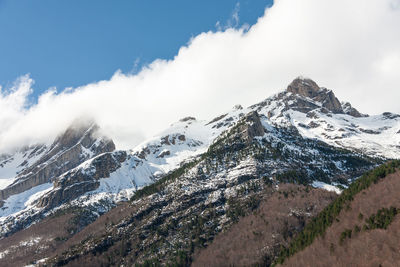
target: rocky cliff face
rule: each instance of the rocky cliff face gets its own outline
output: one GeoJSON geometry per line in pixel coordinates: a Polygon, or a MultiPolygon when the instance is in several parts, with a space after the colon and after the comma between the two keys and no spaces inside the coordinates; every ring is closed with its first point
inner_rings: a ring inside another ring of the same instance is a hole
{"type": "Polygon", "coordinates": [[[77,123],[68,128],[64,133],[56,138],[52,145],[48,148],[44,145],[37,146],[27,157],[28,158],[35,154],[40,155],[38,159],[29,165],[27,160],[21,163],[21,166],[28,165],[19,172],[15,178],[14,182],[0,191],[0,200],[4,200],[11,196],[25,191],[42,184],[52,182],[59,176],[65,172],[72,169],[87,160],[101,153],[113,151],[115,148],[113,141],[105,137],[99,136],[99,127],[93,123],[77,123]]]}
{"type": "Polygon", "coordinates": [[[63,134],[56,138],[52,145],[47,149],[43,146],[38,146],[38,149],[47,150],[36,162],[19,173],[13,183],[4,189],[0,190],[0,200],[4,200],[12,195],[20,193],[39,185],[53,181],[57,177],[92,157],[101,153],[113,151],[115,148],[113,141],[104,137],[97,138],[99,127],[91,123],[89,124],[80,124],[69,127],[63,134]]]}
{"type": "Polygon", "coordinates": [[[121,167],[121,163],[125,161],[127,156],[125,151],[121,151],[113,153],[105,153],[93,159],[91,163],[91,168],[86,170],[80,169],[74,169],[64,174],[53,182],[54,186],[54,189],[42,197],[38,200],[36,206],[47,210],[54,208],[77,198],[87,192],[92,191],[98,188],[100,184],[99,181],[100,178],[109,178],[111,173],[121,167]]]}
{"type": "MultiPolygon", "coordinates": [[[[347,102],[344,107],[336,97],[333,91],[323,88],[319,87],[315,82],[310,79],[304,78],[296,78],[287,88],[287,92],[307,98],[308,98],[316,102],[321,103],[321,106],[328,111],[337,114],[347,114],[355,117],[359,117],[363,116],[347,102]]],[[[301,101],[302,104],[312,109],[316,108],[316,106],[306,102],[301,101]]]]}
{"type": "Polygon", "coordinates": [[[259,114],[255,111],[254,111],[244,115],[246,116],[242,119],[242,123],[238,128],[238,129],[241,135],[241,138],[249,143],[251,143],[255,137],[259,136],[263,136],[265,132],[265,130],[261,123],[259,114]]]}

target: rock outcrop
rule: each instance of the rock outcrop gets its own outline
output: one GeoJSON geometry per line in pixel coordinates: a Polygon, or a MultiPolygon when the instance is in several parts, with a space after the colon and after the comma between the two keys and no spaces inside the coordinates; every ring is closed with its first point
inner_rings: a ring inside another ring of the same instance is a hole
{"type": "Polygon", "coordinates": [[[126,151],[119,151],[111,153],[105,153],[93,159],[89,169],[75,169],[68,172],[53,182],[55,190],[53,190],[38,200],[37,205],[39,207],[49,209],[56,207],[64,203],[72,200],[82,195],[87,192],[92,191],[98,188],[100,184],[99,179],[110,177],[110,174],[121,167],[121,163],[125,161],[127,157],[126,151]]]}
{"type": "Polygon", "coordinates": [[[332,91],[325,88],[320,88],[315,82],[310,79],[301,78],[297,78],[288,86],[287,91],[292,93],[307,97],[315,101],[322,103],[323,107],[334,113],[343,113],[342,107],[338,99],[337,99],[332,91]]]}
{"type": "MultiPolygon", "coordinates": [[[[354,117],[360,117],[364,116],[354,108],[348,103],[344,103],[343,106],[332,91],[322,87],[319,87],[313,80],[299,77],[292,81],[290,85],[288,86],[286,91],[292,93],[292,94],[301,96],[322,104],[322,108],[327,109],[325,110],[337,114],[346,114],[350,115],[354,117]]],[[[298,101],[299,108],[309,107],[310,109],[318,107],[316,105],[305,100],[298,101]]]]}
{"type": "Polygon", "coordinates": [[[344,113],[350,115],[354,117],[368,117],[368,115],[361,114],[357,109],[353,108],[349,102],[345,102],[347,103],[343,103],[342,105],[344,113]]]}
{"type": "Polygon", "coordinates": [[[259,115],[257,112],[258,111],[254,111],[249,113],[243,117],[241,122],[240,122],[238,126],[241,137],[249,143],[253,141],[254,137],[259,136],[263,136],[265,132],[264,128],[261,123],[259,115]]]}

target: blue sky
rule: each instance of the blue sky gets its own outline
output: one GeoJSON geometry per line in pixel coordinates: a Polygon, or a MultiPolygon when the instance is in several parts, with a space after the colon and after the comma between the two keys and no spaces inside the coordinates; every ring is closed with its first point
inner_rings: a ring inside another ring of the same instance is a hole
{"type": "Polygon", "coordinates": [[[216,24],[219,20],[221,27],[235,23],[232,16],[239,5],[239,26],[246,23],[252,25],[263,15],[265,7],[272,4],[270,0],[225,0],[221,1],[209,0],[198,1],[176,0],[171,1],[155,0],[138,1],[128,0],[111,1],[101,0],[65,0],[61,1],[47,0],[0,0],[0,84],[5,88],[10,87],[15,79],[21,75],[28,74],[35,80],[33,98],[54,85],[59,90],[68,87],[75,87],[97,81],[110,78],[116,70],[121,69],[124,73],[136,71],[144,64],[149,63],[158,58],[171,59],[182,45],[186,44],[191,37],[205,31],[216,30],[216,24]]]}

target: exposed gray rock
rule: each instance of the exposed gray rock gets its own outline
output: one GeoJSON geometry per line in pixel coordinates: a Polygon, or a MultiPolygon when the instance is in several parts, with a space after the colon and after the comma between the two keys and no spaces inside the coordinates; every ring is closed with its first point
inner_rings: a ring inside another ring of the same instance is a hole
{"type": "Polygon", "coordinates": [[[290,105],[290,108],[295,109],[293,110],[299,111],[303,113],[307,113],[311,111],[319,108],[319,106],[312,102],[308,101],[304,99],[299,98],[294,100],[296,101],[294,102],[290,105]]]}
{"type": "Polygon", "coordinates": [[[158,158],[164,158],[165,156],[169,156],[171,154],[170,151],[166,150],[168,151],[164,151],[160,153],[157,157],[158,158]]]}
{"type": "Polygon", "coordinates": [[[194,121],[196,120],[196,118],[189,116],[187,117],[183,118],[179,121],[181,122],[194,121]]]}
{"type": "Polygon", "coordinates": [[[353,108],[349,102],[345,102],[347,103],[342,104],[342,106],[344,113],[350,115],[354,117],[368,117],[368,115],[361,114],[357,109],[353,108]]]}
{"type": "Polygon", "coordinates": [[[302,78],[299,77],[292,81],[287,88],[287,91],[296,94],[311,98],[312,99],[316,97],[320,94],[321,89],[320,88],[315,82],[310,79],[306,79],[302,78]]]}
{"type": "Polygon", "coordinates": [[[45,207],[46,209],[50,209],[77,198],[87,192],[92,191],[98,188],[100,184],[98,180],[102,178],[108,178],[112,172],[116,171],[126,159],[127,155],[125,151],[118,151],[111,153],[105,153],[95,158],[91,163],[91,168],[89,172],[81,169],[76,170],[72,170],[54,181],[55,190],[53,190],[38,200],[36,204],[39,207],[45,207]]]}
{"type": "Polygon", "coordinates": [[[239,123],[238,129],[242,138],[248,142],[252,142],[255,136],[263,136],[265,132],[264,128],[261,123],[259,115],[257,111],[253,111],[245,115],[245,116],[239,123]]]}
{"type": "Polygon", "coordinates": [[[178,135],[178,140],[183,141],[183,142],[187,140],[186,139],[185,135],[181,134],[182,135],[178,135]]]}
{"type": "Polygon", "coordinates": [[[311,128],[317,128],[321,125],[317,123],[313,121],[312,121],[307,125],[311,128]]]}
{"type": "Polygon", "coordinates": [[[382,115],[387,119],[395,119],[400,118],[400,115],[399,114],[395,114],[390,112],[384,112],[382,115]]]}
{"type": "Polygon", "coordinates": [[[222,115],[221,115],[211,120],[211,121],[206,124],[207,125],[211,124],[220,120],[221,120],[227,116],[229,114],[224,114],[222,115]]]}
{"type": "Polygon", "coordinates": [[[334,113],[343,113],[342,107],[338,99],[337,99],[332,91],[325,88],[320,88],[315,82],[310,79],[300,78],[296,78],[288,87],[286,91],[309,98],[321,103],[323,107],[334,113]]]}
{"type": "Polygon", "coordinates": [[[319,107],[306,99],[308,98],[314,101],[322,104],[321,112],[327,113],[331,112],[337,114],[345,114],[350,115],[354,117],[364,117],[368,115],[362,114],[348,103],[341,104],[332,91],[322,87],[319,87],[315,82],[310,79],[304,78],[299,77],[292,81],[292,83],[288,86],[286,91],[299,96],[305,97],[305,99],[298,98],[290,107],[305,113],[319,107]]]}
{"type": "Polygon", "coordinates": [[[381,132],[369,129],[365,129],[361,128],[359,130],[364,133],[370,134],[374,134],[377,135],[381,133],[381,132]]]}
{"type": "Polygon", "coordinates": [[[182,142],[186,141],[186,136],[182,134],[173,134],[171,135],[167,135],[161,138],[161,145],[173,145],[177,144],[178,141],[182,142]]]}

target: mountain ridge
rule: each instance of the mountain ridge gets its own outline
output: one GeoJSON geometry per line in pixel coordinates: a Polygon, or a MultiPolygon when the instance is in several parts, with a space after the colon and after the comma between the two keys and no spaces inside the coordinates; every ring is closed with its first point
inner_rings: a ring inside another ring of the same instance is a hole
{"type": "MultiPolygon", "coordinates": [[[[309,185],[339,192],[366,171],[391,158],[400,157],[400,135],[396,134],[400,129],[400,117],[390,113],[366,117],[348,104],[340,102],[332,91],[320,87],[310,79],[297,78],[283,91],[247,108],[236,106],[231,110],[209,121],[201,121],[191,117],[183,118],[161,133],[130,150],[116,150],[111,139],[106,137],[77,134],[70,129],[55,139],[49,151],[72,147],[77,143],[81,149],[73,156],[82,157],[79,162],[52,176],[48,183],[38,184],[28,190],[5,199],[0,215],[0,230],[2,237],[11,236],[18,231],[29,232],[29,227],[57,214],[69,214],[81,222],[79,227],[58,237],[65,241],[46,241],[49,247],[58,246],[107,214],[126,202],[132,214],[118,222],[116,226],[108,226],[103,230],[108,234],[82,240],[87,246],[65,248],[63,256],[57,253],[49,262],[68,263],[82,260],[76,253],[87,256],[96,252],[100,241],[108,244],[104,249],[105,258],[108,250],[126,239],[130,242],[130,249],[140,249],[136,257],[126,256],[111,264],[122,264],[126,261],[143,263],[154,255],[159,262],[169,263],[174,255],[167,244],[177,243],[188,259],[192,257],[192,246],[207,246],[219,232],[235,223],[237,215],[257,207],[260,200],[272,196],[263,194],[270,191],[279,194],[279,185],[286,183],[309,185]],[[194,237],[189,241],[184,239],[175,224],[187,226],[189,217],[195,220],[207,221],[209,228],[200,225],[196,228],[206,232],[205,238],[186,229],[194,237]],[[153,233],[154,229],[169,229],[171,223],[172,233],[153,233]],[[155,246],[161,247],[156,254],[151,249],[155,246]]],[[[0,171],[7,172],[7,164],[2,161],[0,171]]],[[[93,126],[94,133],[99,130],[97,126],[93,126]]]]}
{"type": "MultiPolygon", "coordinates": [[[[367,136],[377,134],[377,129],[365,129],[351,122],[351,118],[358,120],[378,119],[373,117],[358,116],[358,110],[356,116],[344,114],[343,109],[339,110],[338,106],[339,100],[334,96],[333,92],[319,86],[311,80],[306,78],[297,78],[288,85],[286,90],[246,109],[236,107],[231,111],[220,116],[207,123],[199,121],[192,117],[185,118],[172,125],[170,129],[160,136],[145,142],[130,152],[115,152],[118,153],[126,153],[127,162],[122,163],[117,169],[127,164],[142,173],[142,177],[133,174],[134,179],[125,186],[135,188],[154,182],[161,175],[177,167],[188,157],[198,155],[204,152],[217,136],[239,121],[246,114],[253,112],[258,112],[266,123],[259,122],[257,130],[258,134],[262,135],[261,125],[267,130],[272,126],[285,128],[296,131],[308,138],[315,138],[334,146],[350,149],[358,153],[367,153],[389,158],[388,152],[395,150],[392,154],[398,153],[399,147],[389,149],[373,140],[366,144],[357,140],[359,135],[361,140],[367,136]],[[351,117],[339,117],[333,121],[338,125],[332,124],[327,120],[337,115],[351,117]],[[152,166],[156,163],[160,167],[146,167],[145,162],[151,162],[152,166]],[[315,133],[314,129],[320,131],[321,126],[325,128],[322,132],[315,133]],[[346,129],[339,124],[346,123],[346,129]],[[326,109],[333,106],[333,110],[326,109]],[[374,148],[369,150],[368,145],[374,148]],[[333,103],[328,102],[333,99],[333,103]],[[309,121],[306,125],[305,120],[309,121]]],[[[56,138],[51,148],[55,149],[58,143],[62,146],[69,141],[67,137],[71,133],[71,126],[64,134],[56,138]]],[[[400,126],[397,116],[383,116],[377,120],[385,120],[385,124],[388,124],[388,120],[400,126]]],[[[99,187],[99,183],[95,182],[81,193],[83,194],[95,190],[99,187]]],[[[77,168],[90,168],[90,160],[77,168]]],[[[47,201],[42,200],[38,206],[42,207],[50,201],[47,196],[47,201]]],[[[112,151],[116,148],[111,141],[107,151],[112,151]]],[[[249,140],[255,137],[250,133],[249,140]]],[[[8,195],[2,191],[4,198],[8,195]]],[[[127,194],[131,195],[133,191],[127,194]]]]}

